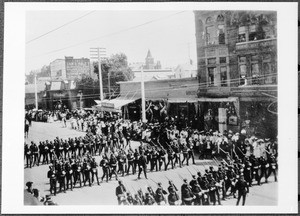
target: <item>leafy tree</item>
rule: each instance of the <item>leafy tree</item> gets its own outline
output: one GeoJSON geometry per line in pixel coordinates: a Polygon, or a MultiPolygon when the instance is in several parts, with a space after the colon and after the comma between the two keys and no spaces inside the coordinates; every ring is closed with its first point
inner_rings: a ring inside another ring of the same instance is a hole
{"type": "MultiPolygon", "coordinates": [[[[116,82],[123,81],[129,81],[133,79],[134,75],[132,71],[129,67],[128,65],[127,56],[123,53],[118,53],[120,54],[115,54],[111,56],[111,57],[101,61],[101,69],[103,88],[104,93],[108,93],[109,96],[116,95],[119,91],[119,87],[116,82]],[[108,91],[109,87],[108,80],[110,80],[110,88],[111,92],[110,93],[108,91]]],[[[98,80],[99,78],[98,62],[94,62],[94,74],[95,72],[98,76],[98,80]]]]}

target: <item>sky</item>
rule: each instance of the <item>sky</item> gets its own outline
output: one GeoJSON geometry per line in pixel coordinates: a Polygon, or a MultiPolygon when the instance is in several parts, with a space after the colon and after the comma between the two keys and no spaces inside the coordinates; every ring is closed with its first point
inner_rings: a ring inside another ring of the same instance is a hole
{"type": "Polygon", "coordinates": [[[194,14],[193,11],[126,11],[119,10],[103,11],[56,11],[27,11],[26,16],[26,75],[32,70],[38,70],[44,65],[48,65],[56,59],[61,59],[67,56],[72,56],[75,58],[90,58],[90,48],[95,47],[105,47],[107,52],[107,56],[121,52],[127,55],[129,63],[138,62],[144,62],[149,48],[156,63],[159,59],[163,68],[170,67],[175,67],[179,64],[186,63],[191,59],[196,63],[196,46],[194,14]]]}

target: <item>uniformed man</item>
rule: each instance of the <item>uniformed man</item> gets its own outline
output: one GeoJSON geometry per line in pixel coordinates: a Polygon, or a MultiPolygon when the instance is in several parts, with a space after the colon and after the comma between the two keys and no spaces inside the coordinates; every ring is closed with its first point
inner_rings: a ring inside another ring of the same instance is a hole
{"type": "Polygon", "coordinates": [[[128,164],[127,171],[127,175],[129,175],[130,167],[132,168],[132,173],[135,174],[134,165],[134,157],[133,153],[131,149],[129,149],[127,155],[127,160],[128,164]]]}
{"type": "Polygon", "coordinates": [[[78,180],[80,184],[80,188],[82,186],[82,182],[81,175],[82,167],[79,161],[76,161],[76,163],[74,163],[72,168],[74,173],[74,188],[77,182],[78,180]]]}
{"type": "Polygon", "coordinates": [[[145,199],[144,204],[147,205],[153,205],[155,202],[154,198],[151,196],[149,192],[146,192],[145,195],[145,199]]]}
{"type": "Polygon", "coordinates": [[[94,157],[93,157],[91,162],[90,162],[92,177],[92,184],[94,181],[94,177],[96,177],[97,183],[99,185],[100,185],[98,175],[98,170],[97,168],[98,166],[94,157]]]}
{"type": "Polygon", "coordinates": [[[192,163],[195,164],[194,149],[194,144],[192,140],[188,142],[188,147],[187,145],[188,149],[188,160],[187,158],[188,162],[191,157],[192,159],[192,163]]]}
{"type": "Polygon", "coordinates": [[[243,202],[242,200],[242,205],[245,205],[246,198],[246,194],[249,193],[249,188],[247,183],[244,179],[244,176],[242,175],[240,175],[239,179],[236,184],[236,188],[238,191],[238,197],[236,205],[239,205],[239,203],[242,196],[243,202]]]}
{"type": "Polygon", "coordinates": [[[121,180],[118,181],[119,184],[117,188],[116,189],[116,194],[118,202],[118,205],[122,205],[120,204],[126,205],[127,203],[126,193],[126,189],[121,180]]]}
{"type": "Polygon", "coordinates": [[[274,175],[274,179],[276,183],[277,181],[277,171],[276,173],[277,167],[277,162],[275,157],[274,154],[271,154],[270,158],[269,159],[270,168],[269,166],[268,178],[273,172],[274,175]]]}
{"type": "Polygon", "coordinates": [[[136,170],[139,166],[139,158],[140,156],[137,149],[135,149],[135,151],[133,155],[134,155],[134,162],[133,160],[134,164],[133,169],[134,170],[133,174],[137,173],[136,172],[136,170]]]}
{"type": "MultiPolygon", "coordinates": [[[[73,188],[73,170],[71,164],[68,162],[67,161],[65,166],[66,176],[66,189],[69,189],[69,185],[72,192],[73,188]]],[[[74,163],[74,160],[71,162],[74,163]]]]}
{"type": "Polygon", "coordinates": [[[32,163],[32,159],[31,152],[29,145],[25,143],[24,150],[24,152],[26,160],[26,165],[27,169],[29,167],[31,168],[32,163]]]}
{"type": "Polygon", "coordinates": [[[182,205],[192,205],[192,203],[194,199],[195,198],[196,198],[192,192],[191,187],[188,185],[187,180],[188,179],[183,179],[183,183],[184,182],[182,186],[181,187],[181,195],[182,205]]]}
{"type": "Polygon", "coordinates": [[[54,194],[55,197],[57,191],[56,191],[57,189],[56,188],[57,178],[55,170],[54,171],[52,166],[48,167],[51,169],[48,172],[48,177],[50,180],[50,194],[54,194]]]}
{"type": "Polygon", "coordinates": [[[110,172],[110,176],[109,180],[111,180],[112,175],[114,174],[116,178],[117,181],[118,179],[118,177],[116,169],[117,169],[117,160],[114,154],[111,154],[110,161],[109,160],[110,172]]]}
{"type": "Polygon", "coordinates": [[[189,165],[188,158],[188,148],[186,144],[184,144],[182,150],[183,155],[183,159],[181,163],[182,163],[182,166],[184,162],[186,159],[186,165],[188,166],[189,165]]]}
{"type": "Polygon", "coordinates": [[[166,203],[166,199],[164,195],[168,194],[167,193],[163,188],[161,183],[159,181],[158,186],[158,187],[155,193],[155,199],[158,205],[165,205],[166,203]]]}
{"type": "Polygon", "coordinates": [[[169,182],[168,193],[169,191],[168,200],[169,205],[179,205],[179,197],[177,191],[178,191],[176,187],[171,180],[169,182]]]}
{"type": "Polygon", "coordinates": [[[62,188],[64,193],[66,192],[66,188],[65,183],[66,174],[63,164],[60,164],[58,170],[57,169],[57,174],[59,185],[59,192],[63,191],[62,190],[62,188]]]}
{"type": "Polygon", "coordinates": [[[105,154],[100,162],[100,166],[102,167],[103,175],[101,179],[102,179],[102,182],[103,180],[106,176],[106,180],[108,183],[108,179],[110,174],[109,164],[108,159],[106,155],[105,154]]]}
{"type": "Polygon", "coordinates": [[[165,168],[166,171],[170,162],[171,162],[172,169],[174,169],[174,165],[173,161],[174,155],[175,154],[171,147],[170,146],[167,153],[168,155],[168,162],[166,166],[166,170],[165,168]]]}
{"type": "Polygon", "coordinates": [[[144,174],[144,175],[147,180],[147,161],[146,157],[142,151],[141,157],[140,155],[139,160],[139,168],[138,179],[140,179],[140,175],[143,170],[144,174]]]}

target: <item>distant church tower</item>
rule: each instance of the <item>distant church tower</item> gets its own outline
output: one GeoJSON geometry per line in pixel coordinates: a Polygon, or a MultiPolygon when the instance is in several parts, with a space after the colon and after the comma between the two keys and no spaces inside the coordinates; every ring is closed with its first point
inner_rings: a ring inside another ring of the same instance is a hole
{"type": "Polygon", "coordinates": [[[150,50],[149,49],[145,60],[145,69],[154,69],[155,65],[154,63],[154,59],[151,54],[150,50]]]}

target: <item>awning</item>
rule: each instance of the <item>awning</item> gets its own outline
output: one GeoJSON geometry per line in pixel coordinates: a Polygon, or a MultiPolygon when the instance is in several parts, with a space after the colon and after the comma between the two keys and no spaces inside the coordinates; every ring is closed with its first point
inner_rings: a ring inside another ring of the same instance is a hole
{"type": "Polygon", "coordinates": [[[169,101],[167,102],[172,103],[196,103],[198,101],[197,98],[171,98],[167,100],[169,101]]]}
{"type": "Polygon", "coordinates": [[[101,102],[100,100],[96,100],[94,101],[98,104],[95,106],[94,106],[97,110],[101,111],[116,112],[121,112],[121,108],[126,105],[133,102],[139,98],[131,99],[127,99],[115,98],[117,99],[108,100],[104,100],[101,102]]]}
{"type": "Polygon", "coordinates": [[[238,101],[238,98],[236,97],[230,97],[226,98],[197,98],[197,101],[202,102],[234,102],[238,101]]]}

